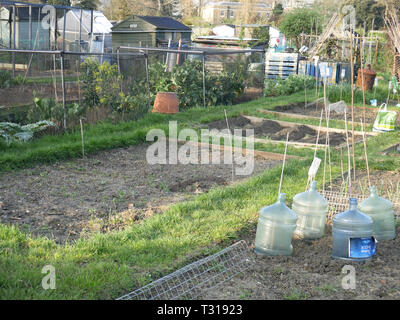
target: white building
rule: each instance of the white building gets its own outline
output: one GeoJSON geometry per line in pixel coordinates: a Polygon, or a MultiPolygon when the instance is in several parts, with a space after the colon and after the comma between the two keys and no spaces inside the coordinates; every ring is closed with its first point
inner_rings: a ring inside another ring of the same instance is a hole
{"type": "MultiPolygon", "coordinates": [[[[233,20],[239,17],[241,11],[243,7],[243,3],[239,2],[234,2],[223,1],[219,2],[211,2],[207,4],[203,7],[201,15],[203,19],[213,24],[216,24],[220,23],[224,20],[229,19],[233,20]]],[[[264,2],[258,2],[252,5],[250,10],[256,13],[259,18],[267,18],[267,19],[271,16],[273,7],[273,1],[266,1],[264,2]]]]}
{"type": "MultiPolygon", "coordinates": [[[[311,7],[310,6],[314,5],[315,1],[316,0],[284,0],[280,1],[284,9],[285,10],[289,10],[297,8],[311,7]]],[[[276,1],[276,3],[279,3],[279,1],[276,1]]]]}

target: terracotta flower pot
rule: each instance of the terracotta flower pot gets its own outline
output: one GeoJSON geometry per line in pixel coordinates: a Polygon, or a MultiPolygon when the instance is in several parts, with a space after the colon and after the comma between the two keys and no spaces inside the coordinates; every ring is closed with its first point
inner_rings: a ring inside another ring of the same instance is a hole
{"type": "Polygon", "coordinates": [[[162,113],[167,114],[171,114],[179,112],[179,107],[178,98],[175,92],[160,92],[158,93],[157,93],[152,112],[162,113]]]}
{"type": "Polygon", "coordinates": [[[373,88],[374,83],[377,73],[369,69],[359,69],[358,72],[356,84],[357,87],[362,88],[363,91],[371,91],[373,88]],[[362,78],[362,73],[364,77],[364,81],[362,78]],[[364,82],[364,86],[361,84],[363,84],[363,80],[364,82]]]}

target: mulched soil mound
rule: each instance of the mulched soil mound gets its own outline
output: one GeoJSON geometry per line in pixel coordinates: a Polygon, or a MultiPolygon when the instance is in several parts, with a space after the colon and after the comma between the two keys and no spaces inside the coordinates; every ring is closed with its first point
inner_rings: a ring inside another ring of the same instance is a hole
{"type": "Polygon", "coordinates": [[[262,123],[254,127],[254,131],[256,135],[260,135],[258,136],[264,135],[264,136],[276,133],[283,129],[283,128],[278,122],[269,120],[264,120],[262,123]]]}

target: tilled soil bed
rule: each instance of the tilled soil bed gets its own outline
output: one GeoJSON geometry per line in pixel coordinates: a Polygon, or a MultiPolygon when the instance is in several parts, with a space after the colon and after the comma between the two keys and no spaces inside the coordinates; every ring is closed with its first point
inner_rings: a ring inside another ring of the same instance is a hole
{"type": "MultiPolygon", "coordinates": [[[[252,122],[251,120],[243,116],[239,116],[237,117],[228,119],[230,129],[253,129],[255,137],[259,138],[263,138],[267,137],[269,139],[281,141],[286,141],[287,133],[289,133],[289,141],[298,142],[311,143],[315,144],[317,139],[318,131],[306,125],[298,125],[288,126],[282,125],[276,121],[266,119],[259,123],[252,122]]],[[[346,142],[346,135],[341,133],[331,132],[329,134],[329,141],[331,146],[338,146],[346,142]]],[[[207,124],[208,128],[222,130],[227,128],[226,120],[218,120],[207,124]]],[[[321,131],[318,144],[325,144],[326,138],[326,134],[321,131]]],[[[355,136],[359,141],[362,137],[355,136]]],[[[349,132],[349,137],[351,137],[351,132],[349,132]]],[[[246,134],[244,130],[242,134],[246,134]]]]}
{"type": "MultiPolygon", "coordinates": [[[[281,106],[275,107],[273,111],[285,113],[289,113],[315,117],[319,118],[321,115],[321,109],[325,107],[319,103],[314,103],[305,105],[304,103],[297,103],[281,106]]],[[[374,107],[367,107],[365,111],[366,124],[373,124],[377,116],[378,108],[374,107]]],[[[354,121],[359,123],[361,118],[364,122],[364,109],[361,107],[354,107],[354,121]]],[[[344,113],[338,113],[334,111],[330,111],[330,119],[341,120],[345,121],[344,113]]],[[[348,121],[352,121],[352,113],[351,106],[348,106],[346,116],[348,121]]],[[[400,119],[398,116],[396,122],[400,126],[400,119]]],[[[323,114],[324,120],[325,118],[325,114],[323,114]]]]}
{"type": "MultiPolygon", "coordinates": [[[[400,172],[386,171],[382,171],[376,170],[371,172],[370,173],[370,177],[371,185],[377,187],[378,194],[383,197],[400,202],[400,172]]],[[[356,170],[356,180],[352,182],[352,194],[362,194],[369,195],[369,188],[368,175],[365,170],[356,170]]],[[[332,188],[328,185],[326,188],[326,190],[338,192],[344,192],[344,183],[342,178],[338,178],[331,183],[332,188]]],[[[347,172],[344,172],[344,179],[347,180],[347,172]]],[[[354,177],[352,172],[352,178],[354,177]]]]}
{"type": "MultiPolygon", "coordinates": [[[[362,263],[337,260],[331,258],[332,240],[331,234],[327,234],[321,239],[312,241],[294,240],[292,242],[294,249],[292,256],[286,257],[258,257],[252,251],[254,243],[256,228],[254,227],[246,239],[251,251],[250,254],[254,261],[246,272],[236,276],[222,285],[215,288],[204,291],[199,298],[212,300],[237,299],[263,300],[272,299],[392,299],[400,299],[400,236],[393,240],[379,242],[377,248],[377,254],[372,260],[362,263]],[[342,273],[343,267],[347,265],[355,266],[356,289],[346,289],[342,288],[342,282],[347,273],[342,273]]],[[[400,228],[397,228],[397,235],[400,232],[400,228]]]]}
{"type": "MultiPolygon", "coordinates": [[[[162,211],[170,204],[189,199],[197,194],[206,192],[212,187],[232,184],[232,164],[223,164],[223,157],[220,164],[179,164],[173,165],[163,164],[149,165],[146,159],[146,151],[149,145],[142,145],[102,152],[84,159],[39,166],[14,173],[7,173],[0,176],[0,223],[16,224],[23,230],[36,235],[43,235],[54,239],[59,243],[100,232],[122,229],[137,221],[162,211]]],[[[258,174],[282,162],[255,158],[253,175],[258,174]]],[[[235,176],[233,182],[248,178],[250,176],[235,176]]]]}

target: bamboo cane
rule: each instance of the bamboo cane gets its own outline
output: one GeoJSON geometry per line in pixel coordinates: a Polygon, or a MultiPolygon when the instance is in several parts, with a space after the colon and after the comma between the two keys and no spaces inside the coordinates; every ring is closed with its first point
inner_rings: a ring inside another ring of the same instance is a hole
{"type": "MultiPolygon", "coordinates": [[[[324,109],[321,109],[321,114],[318,128],[316,142],[314,151],[314,155],[313,160],[316,158],[316,154],[317,154],[319,138],[322,124],[322,118],[324,109]]],[[[309,185],[310,181],[309,178],[307,182],[306,190],[308,190],[309,185]]]]}
{"type": "Polygon", "coordinates": [[[287,133],[287,137],[285,147],[283,162],[281,174],[280,183],[279,187],[278,196],[281,192],[282,183],[283,179],[283,176],[285,164],[286,159],[287,149],[289,137],[289,133],[287,133]]]}
{"type": "Polygon", "coordinates": [[[370,174],[368,160],[367,151],[367,147],[364,127],[365,123],[363,125],[363,123],[361,124],[363,140],[364,147],[364,151],[366,164],[367,172],[369,187],[371,187],[370,174]]]}
{"type": "Polygon", "coordinates": [[[81,135],[82,151],[82,158],[86,157],[85,156],[84,142],[84,138],[83,127],[82,118],[80,118],[80,123],[81,135]]]}
{"type": "Polygon", "coordinates": [[[348,180],[349,190],[349,194],[351,194],[351,186],[352,188],[351,181],[351,168],[350,153],[349,138],[348,134],[347,117],[347,109],[345,113],[344,112],[345,117],[345,121],[346,139],[347,146],[348,158],[348,180]]]}
{"type": "Polygon", "coordinates": [[[360,63],[361,73],[362,87],[363,101],[363,105],[364,109],[363,112],[364,124],[366,119],[365,98],[365,94],[364,85],[365,81],[363,69],[364,69],[363,62],[364,46],[365,42],[366,24],[364,21],[364,35],[362,43],[362,45],[360,41],[360,63]]]}
{"type": "MultiPolygon", "coordinates": [[[[224,109],[225,116],[227,127],[229,133],[229,137],[231,148],[233,147],[232,144],[232,138],[231,131],[230,131],[228,119],[226,109],[224,109]]],[[[232,169],[231,167],[232,175],[232,181],[234,181],[234,168],[233,153],[232,155],[232,169]]]]}
{"type": "Polygon", "coordinates": [[[355,154],[354,127],[354,70],[353,49],[353,30],[351,27],[350,32],[350,46],[351,66],[351,86],[352,96],[351,100],[352,112],[352,147],[353,167],[353,172],[354,176],[353,178],[355,182],[355,154]]]}

